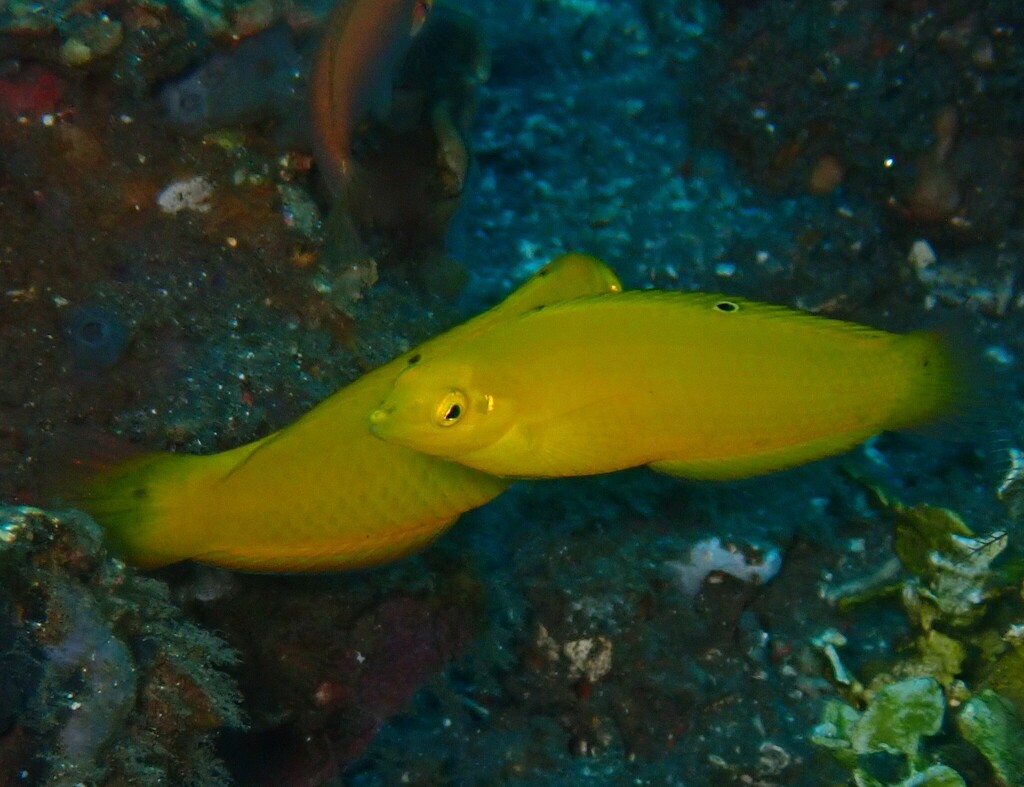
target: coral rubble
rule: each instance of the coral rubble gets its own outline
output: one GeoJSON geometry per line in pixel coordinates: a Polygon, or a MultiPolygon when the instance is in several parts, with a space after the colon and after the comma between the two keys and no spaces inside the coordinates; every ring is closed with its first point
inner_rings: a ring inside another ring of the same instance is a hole
{"type": "Polygon", "coordinates": [[[235,654],[219,638],[188,621],[170,600],[165,583],[142,577],[105,553],[99,527],[80,512],[52,513],[29,507],[1,507],[0,514],[0,635],[4,644],[0,665],[6,687],[0,698],[0,783],[53,785],[188,784],[225,784],[226,772],[213,750],[214,734],[223,726],[243,726],[234,682],[224,670],[234,662],[235,654]]]}

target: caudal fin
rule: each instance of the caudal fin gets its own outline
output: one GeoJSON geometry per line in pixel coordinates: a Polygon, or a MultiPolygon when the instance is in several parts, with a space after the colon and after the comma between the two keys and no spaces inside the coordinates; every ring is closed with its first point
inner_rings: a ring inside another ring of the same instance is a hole
{"type": "Polygon", "coordinates": [[[57,493],[65,503],[86,511],[100,524],[113,551],[128,561],[140,567],[153,568],[192,557],[176,549],[173,534],[167,533],[168,527],[159,501],[166,499],[165,486],[181,475],[189,456],[167,453],[142,453],[105,439],[99,447],[80,458],[73,458],[71,470],[56,485],[57,493]]]}
{"type": "Polygon", "coordinates": [[[909,373],[907,395],[901,398],[888,428],[932,432],[936,431],[947,437],[972,437],[981,426],[992,419],[993,393],[995,386],[991,370],[985,368],[983,356],[972,344],[947,330],[931,330],[908,333],[897,342],[894,349],[899,355],[899,362],[909,373]]]}

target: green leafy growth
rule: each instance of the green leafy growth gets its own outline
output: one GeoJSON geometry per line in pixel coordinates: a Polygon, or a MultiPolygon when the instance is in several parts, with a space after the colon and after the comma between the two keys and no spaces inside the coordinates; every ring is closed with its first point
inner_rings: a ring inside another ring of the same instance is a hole
{"type": "Polygon", "coordinates": [[[1011,703],[991,689],[984,689],[966,702],[957,717],[957,726],[963,738],[975,745],[990,763],[1000,783],[1008,786],[1024,784],[1024,724],[1011,703]]]}
{"type": "Polygon", "coordinates": [[[1013,645],[999,657],[988,674],[984,682],[985,687],[992,689],[1012,702],[1016,708],[1018,714],[1024,716],[1024,645],[1013,645]]]}
{"type": "Polygon", "coordinates": [[[912,665],[919,670],[918,674],[931,675],[944,687],[948,689],[956,677],[960,674],[966,655],[965,649],[959,641],[932,629],[918,638],[916,643],[920,654],[920,661],[912,665]]]}
{"type": "MultiPolygon", "coordinates": [[[[894,549],[896,556],[872,576],[847,583],[829,595],[841,609],[844,601],[859,603],[897,592],[916,636],[916,654],[896,659],[887,670],[877,673],[866,688],[843,665],[836,650],[846,639],[811,640],[830,661],[837,685],[854,704],[865,703],[863,712],[834,699],[826,705],[822,722],[812,730],[812,742],[827,749],[849,771],[856,787],[966,787],[964,777],[938,759],[974,748],[989,764],[994,780],[984,782],[1005,787],[1024,787],[1024,624],[1019,618],[1024,591],[1013,573],[993,566],[1010,544],[1006,530],[977,538],[956,512],[930,505],[907,506],[868,480],[857,477],[875,496],[880,505],[895,515],[894,549]],[[871,756],[881,752],[904,757],[906,768],[903,780],[883,779],[869,770],[871,756]],[[947,699],[952,704],[963,703],[954,721],[958,739],[926,744],[926,739],[941,732],[947,699]]],[[[1024,476],[1024,453],[1020,454],[1018,483],[1024,476]]]]}
{"type": "Polygon", "coordinates": [[[851,741],[852,733],[862,715],[857,710],[843,702],[836,700],[828,700],[824,708],[822,722],[814,727],[811,734],[812,742],[827,749],[843,766],[855,771],[857,754],[854,750],[851,741]]]}
{"type": "Polygon", "coordinates": [[[826,703],[822,720],[812,731],[812,742],[827,749],[843,765],[851,771],[856,785],[860,787],[886,787],[885,783],[879,781],[860,766],[859,757],[881,752],[902,755],[906,758],[906,767],[911,776],[897,785],[964,785],[958,774],[945,767],[931,766],[922,771],[917,771],[922,766],[920,752],[922,740],[938,733],[942,725],[945,707],[945,699],[941,686],[931,677],[914,677],[884,686],[872,696],[863,713],[837,699],[826,703]],[[927,776],[928,780],[912,781],[927,776]]]}
{"type": "Polygon", "coordinates": [[[918,604],[907,604],[908,613],[913,621],[927,631],[936,620],[953,627],[967,627],[979,620],[985,614],[987,602],[997,593],[989,588],[992,573],[991,564],[1006,549],[1008,542],[1007,534],[1003,532],[987,538],[972,538],[953,534],[949,535],[950,551],[942,553],[933,552],[929,557],[931,571],[917,589],[918,604]]]}
{"type": "Polygon", "coordinates": [[[1005,532],[979,539],[958,514],[950,509],[924,504],[908,506],[879,488],[868,484],[880,504],[896,515],[894,549],[899,560],[914,578],[904,583],[902,596],[910,621],[926,632],[936,624],[961,628],[972,625],[984,615],[986,603],[994,592],[991,588],[993,577],[992,563],[1007,547],[1009,541],[1005,532]]]}
{"type": "Polygon", "coordinates": [[[945,554],[954,553],[951,535],[970,537],[974,534],[958,515],[949,509],[924,504],[907,507],[897,501],[893,501],[891,507],[897,514],[894,550],[906,568],[915,575],[921,576],[929,572],[929,555],[935,551],[945,554]]]}
{"type": "Polygon", "coordinates": [[[862,753],[884,751],[892,753],[903,753],[913,760],[918,755],[921,738],[935,735],[941,727],[945,705],[944,695],[938,682],[929,677],[917,677],[891,684],[880,689],[872,698],[860,719],[852,731],[851,742],[855,751],[862,753]]]}

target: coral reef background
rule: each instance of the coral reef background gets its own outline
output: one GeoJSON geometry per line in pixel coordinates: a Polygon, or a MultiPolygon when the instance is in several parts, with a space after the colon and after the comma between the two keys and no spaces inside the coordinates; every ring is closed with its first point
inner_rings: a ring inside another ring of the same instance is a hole
{"type": "MultiPolygon", "coordinates": [[[[183,565],[147,578],[105,554],[96,525],[78,513],[13,505],[0,511],[0,782],[59,783],[418,784],[767,784],[842,784],[852,771],[810,738],[829,707],[830,723],[874,706],[839,683],[821,631],[842,629],[841,663],[865,684],[918,647],[922,623],[891,595],[845,607],[830,590],[873,575],[897,555],[899,515],[872,490],[882,485],[907,506],[925,502],[957,510],[979,536],[1004,532],[1007,544],[976,603],[981,618],[954,637],[968,652],[959,679],[974,692],[1016,644],[1001,637],[1023,623],[1019,576],[1020,526],[995,495],[1001,483],[1011,503],[1020,473],[1006,450],[1020,445],[1024,297],[1020,293],[1023,12],[1017,2],[714,0],[462,0],[480,22],[490,49],[490,79],[478,89],[472,167],[443,252],[387,254],[387,238],[358,251],[330,242],[329,208],[301,129],[285,121],[303,107],[306,68],[327,3],[115,1],[96,7],[50,0],[0,6],[0,500],[40,506],[64,445],[110,433],[145,448],[204,453],[238,446],[286,424],[359,374],[492,303],[555,253],[578,248],[608,259],[628,286],[724,291],[899,330],[950,324],[979,354],[979,372],[994,391],[985,418],[956,428],[956,441],[929,435],[883,435],[843,458],[740,484],[689,484],[643,471],[519,486],[464,519],[424,554],[370,573],[316,577],[258,577],[183,565]],[[184,125],[167,107],[194,111],[216,89],[253,100],[226,118],[184,125]],[[770,579],[732,565],[778,568],[770,579]]],[[[980,785],[1013,783],[979,752],[949,763],[980,785]]],[[[929,589],[913,559],[898,582],[929,589]]],[[[897,767],[873,778],[900,784],[897,767]]],[[[951,713],[939,741],[956,733],[951,713]]]]}

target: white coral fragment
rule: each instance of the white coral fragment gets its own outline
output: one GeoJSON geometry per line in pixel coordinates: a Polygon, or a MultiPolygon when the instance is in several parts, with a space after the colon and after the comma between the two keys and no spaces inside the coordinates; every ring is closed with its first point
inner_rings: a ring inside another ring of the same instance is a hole
{"type": "Polygon", "coordinates": [[[176,214],[183,210],[191,210],[202,213],[209,212],[211,208],[210,199],[213,193],[213,185],[202,176],[195,176],[186,180],[175,181],[162,190],[157,197],[157,203],[163,212],[170,214],[176,214]]]}
{"type": "Polygon", "coordinates": [[[696,596],[705,578],[713,572],[722,572],[744,581],[756,584],[762,584],[773,578],[781,567],[782,559],[778,550],[772,549],[762,554],[759,561],[751,561],[744,552],[732,545],[724,545],[716,536],[693,544],[686,561],[671,561],[667,564],[673,571],[679,584],[686,595],[691,598],[696,596]]]}

